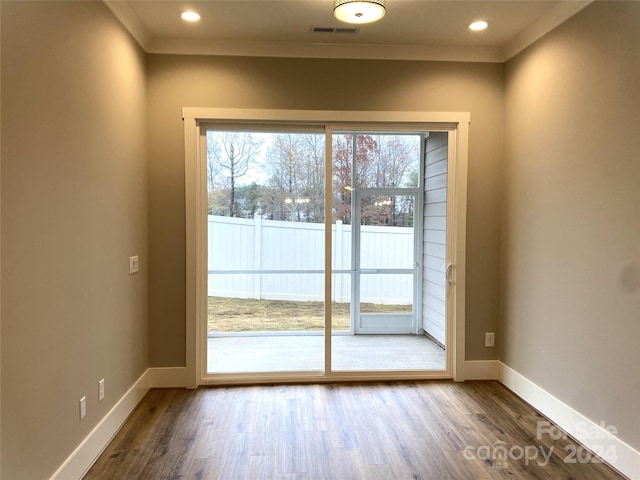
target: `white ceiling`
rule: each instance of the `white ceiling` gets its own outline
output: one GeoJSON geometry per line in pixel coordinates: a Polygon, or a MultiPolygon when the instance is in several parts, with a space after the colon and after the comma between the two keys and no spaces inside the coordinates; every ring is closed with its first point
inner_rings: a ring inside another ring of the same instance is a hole
{"type": "Polygon", "coordinates": [[[156,53],[348,58],[441,60],[500,62],[509,58],[587,5],[591,1],[523,0],[484,1],[480,0],[387,0],[387,15],[379,22],[363,25],[344,24],[332,17],[333,0],[153,0],[104,0],[136,38],[147,52],[156,53]],[[357,33],[313,33],[312,27],[356,27],[357,33]],[[202,14],[201,22],[189,25],[179,18],[184,9],[193,9],[202,14]],[[491,24],[486,32],[471,32],[466,26],[475,19],[485,19],[491,24]]]}

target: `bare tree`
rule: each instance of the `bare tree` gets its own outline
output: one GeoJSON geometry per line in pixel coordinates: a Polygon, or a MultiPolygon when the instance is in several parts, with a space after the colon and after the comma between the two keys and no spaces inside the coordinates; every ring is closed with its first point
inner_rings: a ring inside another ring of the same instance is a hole
{"type": "Polygon", "coordinates": [[[325,140],[323,135],[315,134],[305,134],[301,136],[301,148],[303,159],[301,166],[301,180],[300,184],[304,197],[309,199],[305,206],[306,212],[306,221],[318,223],[324,222],[325,175],[325,140]]]}
{"type": "Polygon", "coordinates": [[[375,136],[375,140],[379,148],[373,152],[375,169],[374,186],[386,188],[393,188],[409,186],[410,180],[410,174],[418,164],[419,144],[418,138],[414,137],[404,137],[397,135],[393,136],[385,135],[375,136]]]}
{"type": "MultiPolygon", "coordinates": [[[[383,188],[393,188],[418,186],[412,173],[416,172],[419,164],[419,136],[384,135],[374,137],[379,149],[372,151],[374,176],[371,180],[374,187],[383,188]]],[[[412,210],[413,206],[408,204],[405,198],[401,197],[401,203],[397,205],[398,197],[394,195],[389,198],[390,202],[384,220],[379,217],[377,221],[389,225],[398,225],[400,217],[406,218],[408,208],[412,210]]],[[[379,205],[375,212],[380,213],[379,205]]]]}
{"type": "MultiPolygon", "coordinates": [[[[333,155],[334,216],[337,220],[341,220],[346,224],[351,224],[351,192],[354,187],[372,187],[375,177],[374,162],[379,148],[375,139],[370,135],[359,134],[355,136],[349,134],[334,136],[333,155]]],[[[367,201],[363,199],[363,208],[366,208],[367,201]]]]}
{"type": "Polygon", "coordinates": [[[218,132],[207,132],[207,140],[208,154],[210,155],[211,177],[216,174],[215,166],[221,167],[219,171],[228,180],[229,196],[228,206],[229,210],[229,216],[233,217],[237,216],[238,210],[236,200],[237,180],[248,173],[250,162],[259,153],[261,142],[256,136],[249,132],[217,131],[218,132]],[[211,147],[209,150],[209,138],[211,138],[211,147]]]}
{"type": "Polygon", "coordinates": [[[272,218],[291,221],[322,222],[324,218],[324,148],[322,135],[294,133],[277,135],[267,153],[268,170],[270,174],[268,202],[270,214],[272,218]]]}
{"type": "Polygon", "coordinates": [[[351,135],[334,135],[333,140],[333,210],[334,220],[339,220],[346,224],[351,224],[351,202],[352,176],[353,152],[353,144],[351,135]]]}
{"type": "Polygon", "coordinates": [[[299,183],[298,164],[300,160],[299,139],[296,134],[283,134],[275,136],[267,153],[268,170],[270,174],[269,186],[272,190],[270,210],[274,218],[284,220],[294,220],[293,216],[296,205],[296,194],[299,189],[299,183]]]}
{"type": "Polygon", "coordinates": [[[222,174],[222,168],[218,162],[220,146],[212,132],[207,132],[206,138],[207,160],[207,180],[208,202],[208,214],[219,215],[224,214],[228,207],[227,195],[225,193],[228,189],[228,179],[222,174]]]}
{"type": "MultiPolygon", "coordinates": [[[[355,138],[351,135],[334,135],[333,163],[334,217],[346,223],[351,223],[351,192],[355,182],[355,187],[382,188],[417,187],[419,162],[420,140],[419,135],[380,135],[358,134],[355,138]]],[[[403,198],[402,205],[396,205],[397,195],[392,195],[386,198],[363,196],[361,200],[361,222],[370,225],[396,225],[401,218],[408,219],[407,211],[413,208],[403,198]]]]}

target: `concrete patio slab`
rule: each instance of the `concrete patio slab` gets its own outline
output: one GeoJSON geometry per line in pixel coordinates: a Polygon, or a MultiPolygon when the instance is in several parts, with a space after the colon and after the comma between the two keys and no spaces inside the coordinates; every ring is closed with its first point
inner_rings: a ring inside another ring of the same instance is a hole
{"type": "MultiPolygon", "coordinates": [[[[239,336],[208,337],[208,373],[236,373],[292,371],[322,371],[324,364],[324,339],[322,335],[274,335],[254,336],[243,335],[239,336]]],[[[333,335],[332,340],[332,370],[339,371],[414,370],[445,370],[446,351],[425,336],[411,335],[333,335]]]]}

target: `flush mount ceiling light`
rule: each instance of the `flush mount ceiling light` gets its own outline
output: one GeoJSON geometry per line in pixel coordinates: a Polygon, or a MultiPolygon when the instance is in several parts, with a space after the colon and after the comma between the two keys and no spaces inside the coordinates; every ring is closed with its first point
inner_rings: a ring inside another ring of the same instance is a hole
{"type": "Polygon", "coordinates": [[[479,20],[473,22],[468,25],[468,28],[473,31],[481,31],[486,30],[488,26],[488,22],[483,20],[479,20]]]}
{"type": "Polygon", "coordinates": [[[334,7],[334,16],[339,20],[347,23],[360,24],[368,23],[376,21],[382,18],[386,14],[385,4],[385,0],[335,0],[334,7]]]}
{"type": "Polygon", "coordinates": [[[198,13],[194,11],[185,11],[181,14],[181,18],[185,21],[190,22],[196,22],[200,20],[202,16],[198,13]]]}

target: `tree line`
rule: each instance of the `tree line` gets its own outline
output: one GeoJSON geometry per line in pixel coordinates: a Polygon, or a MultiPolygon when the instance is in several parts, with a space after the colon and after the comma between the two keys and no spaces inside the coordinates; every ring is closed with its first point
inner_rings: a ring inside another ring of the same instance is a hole
{"type": "MultiPolygon", "coordinates": [[[[209,131],[206,136],[207,158],[208,213],[214,215],[249,218],[259,215],[266,219],[301,222],[322,223],[325,219],[325,138],[323,134],[303,133],[258,134],[250,132],[222,131],[209,131]]],[[[346,224],[351,224],[351,197],[354,180],[356,187],[376,187],[380,188],[417,187],[419,179],[419,135],[333,134],[333,184],[332,213],[334,220],[341,220],[346,224]]],[[[365,225],[407,225],[412,223],[413,205],[410,197],[392,196],[387,197],[362,197],[362,220],[365,225]]]]}

